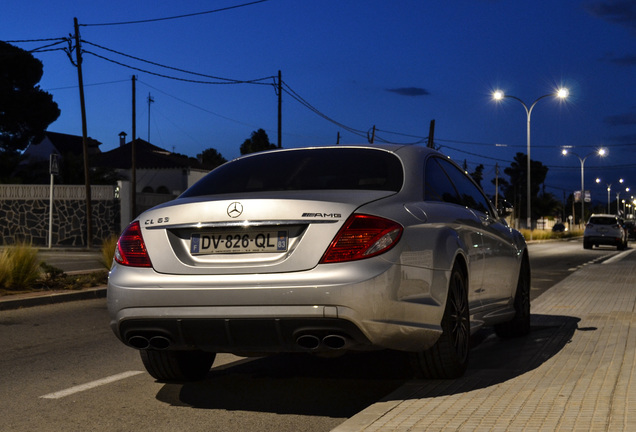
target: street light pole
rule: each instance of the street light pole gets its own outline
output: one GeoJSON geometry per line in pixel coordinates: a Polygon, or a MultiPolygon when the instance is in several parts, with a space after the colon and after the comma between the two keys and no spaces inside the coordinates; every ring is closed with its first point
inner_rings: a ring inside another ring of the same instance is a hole
{"type": "MultiPolygon", "coordinates": [[[[602,157],[607,155],[608,151],[602,148],[595,152],[589,154],[584,157],[582,157],[566,148],[563,148],[561,152],[563,156],[567,156],[568,154],[572,154],[578,158],[580,162],[581,168],[581,198],[580,196],[581,204],[581,226],[583,226],[585,222],[584,207],[585,198],[584,179],[584,164],[587,158],[592,155],[597,155],[602,157]]],[[[597,178],[597,183],[599,180],[597,178]]]]}
{"type": "Polygon", "coordinates": [[[544,95],[536,99],[529,107],[518,97],[510,95],[506,95],[500,90],[495,91],[492,97],[496,100],[501,100],[504,98],[508,98],[513,99],[521,103],[526,112],[527,118],[527,186],[526,190],[527,196],[527,227],[530,231],[530,238],[532,241],[532,230],[531,207],[531,159],[530,155],[531,141],[531,115],[535,106],[540,100],[550,96],[556,96],[561,99],[567,98],[569,91],[565,88],[560,88],[554,93],[544,95]]]}
{"type": "MultiPolygon", "coordinates": [[[[611,200],[610,195],[612,184],[610,183],[606,183],[608,196],[608,209],[607,213],[611,215],[611,200]]],[[[620,186],[616,194],[617,198],[617,206],[616,213],[618,216],[619,212],[619,206],[620,186]]],[[[625,183],[624,182],[624,179],[621,178],[617,181],[621,184],[625,183]]],[[[596,182],[600,184],[602,179],[598,178],[597,177],[596,182]]],[[[626,188],[627,191],[629,191],[629,188],[626,188]]]]}

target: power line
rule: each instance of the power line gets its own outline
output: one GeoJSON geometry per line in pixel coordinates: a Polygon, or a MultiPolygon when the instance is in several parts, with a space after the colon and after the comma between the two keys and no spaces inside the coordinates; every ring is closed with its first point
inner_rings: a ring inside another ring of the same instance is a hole
{"type": "MultiPolygon", "coordinates": [[[[125,82],[130,82],[130,79],[126,79],[124,80],[120,80],[105,82],[100,83],[84,84],[84,87],[88,87],[106,85],[125,82]]],[[[71,86],[60,87],[54,88],[49,88],[45,89],[46,91],[63,90],[70,89],[74,89],[78,87],[78,85],[73,85],[71,86]]]]}
{"type": "Polygon", "coordinates": [[[241,80],[226,78],[190,71],[183,69],[165,65],[155,62],[147,60],[108,48],[88,41],[82,40],[83,43],[89,45],[138,61],[155,66],[188,74],[218,80],[225,82],[212,82],[196,80],[190,80],[152,72],[128,65],[123,63],[89,51],[85,51],[85,52],[93,55],[107,61],[126,67],[140,71],[172,79],[197,83],[208,84],[250,84],[271,85],[268,83],[262,83],[261,81],[272,79],[272,76],[249,80],[241,80]]]}
{"type": "Polygon", "coordinates": [[[328,121],[340,127],[353,134],[366,138],[367,135],[365,131],[360,130],[350,127],[331,118],[326,115],[313,106],[303,98],[288,85],[284,81],[283,84],[282,90],[295,100],[319,116],[328,121]]]}
{"type": "Polygon", "coordinates": [[[143,81],[139,80],[138,82],[156,91],[174,99],[180,102],[190,106],[201,111],[232,122],[246,126],[251,127],[256,127],[256,126],[239,121],[222,115],[187,101],[176,96],[172,95],[149,84],[143,81]]]}
{"type": "Polygon", "coordinates": [[[80,26],[90,27],[93,26],[105,26],[124,25],[145,23],[163,21],[183,18],[196,16],[220,12],[229,10],[253,5],[265,2],[270,0],[258,0],[252,2],[208,11],[180,15],[160,18],[140,20],[121,22],[102,23],[86,24],[80,24],[80,26]]]}
{"type": "Polygon", "coordinates": [[[69,38],[61,37],[63,38],[57,37],[59,38],[42,38],[38,39],[18,40],[7,40],[3,42],[10,43],[28,43],[33,42],[54,41],[67,41],[68,39],[69,38]]]}

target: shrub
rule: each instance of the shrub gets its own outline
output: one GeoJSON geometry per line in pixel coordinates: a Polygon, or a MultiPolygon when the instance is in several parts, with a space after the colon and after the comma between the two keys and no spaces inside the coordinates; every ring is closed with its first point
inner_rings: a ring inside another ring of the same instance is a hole
{"type": "Polygon", "coordinates": [[[2,287],[8,290],[25,290],[33,287],[40,277],[39,262],[37,255],[37,250],[30,245],[25,243],[19,243],[14,246],[5,248],[0,256],[0,283],[2,287]]]}
{"type": "Polygon", "coordinates": [[[114,255],[117,244],[118,238],[117,236],[111,236],[104,240],[101,249],[101,264],[107,269],[111,268],[114,255]]]}
{"type": "Polygon", "coordinates": [[[11,260],[9,252],[9,249],[5,248],[0,253],[0,288],[5,288],[9,286],[11,279],[11,271],[12,267],[11,260]]]}

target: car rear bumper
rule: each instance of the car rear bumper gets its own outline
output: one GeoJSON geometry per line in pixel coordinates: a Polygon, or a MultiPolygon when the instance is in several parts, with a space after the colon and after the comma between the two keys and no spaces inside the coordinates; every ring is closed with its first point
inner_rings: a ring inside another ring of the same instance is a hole
{"type": "Polygon", "coordinates": [[[113,332],[127,345],[140,349],[200,349],[208,351],[237,353],[316,352],[338,349],[366,350],[373,349],[393,349],[407,351],[421,351],[433,345],[441,333],[440,323],[445,303],[448,272],[443,270],[405,269],[399,265],[386,265],[380,273],[368,280],[370,262],[357,267],[329,265],[330,278],[325,278],[324,269],[276,275],[246,275],[235,277],[178,277],[173,280],[150,269],[136,269],[117,266],[111,271],[108,288],[108,304],[113,332]],[[334,281],[328,285],[317,281],[334,281]],[[156,287],[152,288],[154,278],[157,282],[156,287]]]}
{"type": "Polygon", "coordinates": [[[619,246],[623,244],[623,240],[620,238],[608,236],[584,236],[584,242],[597,245],[606,245],[619,246]]]}

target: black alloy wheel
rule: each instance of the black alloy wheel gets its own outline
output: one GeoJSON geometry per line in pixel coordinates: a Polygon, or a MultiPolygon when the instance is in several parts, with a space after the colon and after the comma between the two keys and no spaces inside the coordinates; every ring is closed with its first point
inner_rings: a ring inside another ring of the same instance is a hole
{"type": "Polygon", "coordinates": [[[530,321],[531,317],[530,310],[530,302],[531,272],[529,262],[527,255],[524,255],[520,268],[514,302],[515,316],[511,321],[498,324],[494,326],[495,333],[500,337],[505,338],[527,336],[530,332],[530,321]]]}
{"type": "Polygon", "coordinates": [[[449,284],[448,296],[441,324],[442,333],[439,339],[432,347],[425,351],[413,354],[413,362],[416,372],[424,378],[435,379],[450,379],[459,377],[463,375],[468,364],[470,340],[470,320],[467,294],[468,290],[466,273],[462,266],[456,263],[452,269],[449,284]]]}

